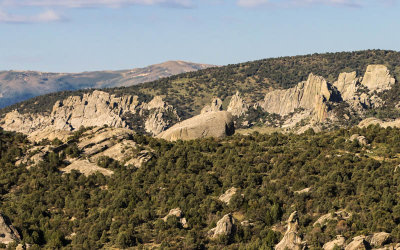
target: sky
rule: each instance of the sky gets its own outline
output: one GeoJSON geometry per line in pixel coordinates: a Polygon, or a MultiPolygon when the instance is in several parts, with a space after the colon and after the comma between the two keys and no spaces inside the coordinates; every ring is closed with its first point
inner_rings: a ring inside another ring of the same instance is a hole
{"type": "Polygon", "coordinates": [[[266,58],[317,53],[374,49],[400,50],[400,0],[0,0],[0,70],[36,70],[50,72],[77,72],[99,70],[117,70],[141,67],[170,60],[179,60],[220,65],[232,64],[266,58]]]}

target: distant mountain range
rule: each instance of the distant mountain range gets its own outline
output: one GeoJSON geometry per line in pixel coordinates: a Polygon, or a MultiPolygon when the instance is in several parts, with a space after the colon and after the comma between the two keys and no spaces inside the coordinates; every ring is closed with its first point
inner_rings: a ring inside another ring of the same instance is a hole
{"type": "Polygon", "coordinates": [[[31,71],[0,71],[0,108],[37,96],[53,92],[68,90],[75,90],[91,88],[106,88],[136,85],[142,83],[156,80],[162,78],[182,73],[189,72],[212,67],[213,65],[195,63],[180,61],[170,61],[159,64],[157,64],[142,68],[137,68],[129,70],[111,71],[100,71],[76,73],[54,73],[31,71]]]}

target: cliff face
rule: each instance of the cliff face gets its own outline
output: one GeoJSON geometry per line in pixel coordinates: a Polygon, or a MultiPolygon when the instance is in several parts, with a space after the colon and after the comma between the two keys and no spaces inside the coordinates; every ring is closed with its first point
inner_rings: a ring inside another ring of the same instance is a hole
{"type": "Polygon", "coordinates": [[[386,66],[382,65],[369,65],[365,73],[361,83],[367,87],[370,91],[371,92],[375,91],[380,92],[390,89],[393,84],[395,83],[395,79],[391,76],[389,71],[386,66]]]}
{"type": "Polygon", "coordinates": [[[166,111],[175,119],[180,120],[173,107],[163,102],[162,98],[158,96],[148,103],[142,103],[140,106],[137,96],[126,95],[121,97],[117,97],[104,92],[95,90],[92,93],[83,95],[83,97],[77,96],[71,96],[63,100],[57,101],[54,105],[50,115],[40,114],[21,114],[15,110],[9,113],[2,119],[3,129],[28,134],[33,136],[39,133],[54,131],[73,131],[79,129],[81,126],[86,127],[95,127],[108,126],[118,128],[129,128],[124,118],[126,114],[136,115],[145,120],[144,125],[147,132],[154,135],[158,134],[170,125],[170,118],[165,115],[166,111]]]}
{"type": "Polygon", "coordinates": [[[298,109],[312,110],[320,122],[327,117],[327,107],[324,102],[331,100],[331,92],[330,87],[327,82],[323,77],[317,76],[310,74],[307,81],[299,83],[296,87],[285,90],[276,90],[266,94],[264,101],[259,104],[266,112],[278,114],[282,116],[288,115],[298,109]]]}

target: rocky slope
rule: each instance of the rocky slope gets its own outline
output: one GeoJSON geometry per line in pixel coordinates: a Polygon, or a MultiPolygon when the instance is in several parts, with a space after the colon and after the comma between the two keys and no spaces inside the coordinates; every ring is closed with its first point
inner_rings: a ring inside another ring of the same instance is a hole
{"type": "MultiPolygon", "coordinates": [[[[140,101],[137,95],[116,95],[97,90],[78,96],[70,96],[63,100],[59,100],[54,103],[50,113],[29,113],[23,114],[15,110],[6,114],[1,122],[4,129],[29,134],[32,138],[38,135],[50,134],[56,131],[72,131],[84,127],[90,127],[107,126],[119,128],[129,128],[168,140],[192,139],[210,136],[220,137],[232,134],[234,130],[232,123],[236,122],[236,127],[250,127],[255,125],[274,126],[280,127],[290,131],[302,132],[309,128],[327,127],[349,125],[352,117],[366,118],[369,110],[385,107],[386,104],[380,92],[388,92],[396,83],[387,68],[383,65],[369,65],[363,76],[357,76],[356,72],[342,72],[334,83],[329,82],[321,76],[317,76],[311,73],[306,81],[300,82],[294,88],[272,90],[267,93],[261,101],[254,100],[249,104],[243,99],[238,90],[233,96],[223,99],[214,96],[211,103],[202,107],[201,114],[181,122],[181,117],[177,114],[182,112],[182,107],[175,107],[165,102],[161,96],[156,96],[148,102],[140,101]],[[224,102],[227,111],[221,112],[224,108],[224,102]]],[[[397,122],[388,122],[394,126],[397,122]]]]}
{"type": "MultiPolygon", "coordinates": [[[[236,72],[231,65],[219,68],[213,68],[171,77],[158,81],[128,88],[103,89],[104,91],[84,91],[43,96],[1,110],[2,118],[1,123],[3,128],[28,134],[32,137],[46,133],[53,138],[55,131],[73,131],[80,127],[101,126],[105,125],[120,128],[129,128],[140,133],[146,133],[153,136],[169,133],[165,138],[174,140],[184,138],[191,139],[202,137],[205,132],[204,127],[207,123],[206,113],[217,113],[225,110],[230,113],[236,128],[271,127],[299,133],[311,128],[318,132],[322,129],[356,125],[366,118],[370,120],[375,116],[383,121],[374,123],[397,125],[397,121],[389,118],[400,118],[400,86],[396,80],[400,69],[392,65],[392,61],[382,56],[388,63],[338,68],[337,62],[331,64],[337,68],[327,76],[318,75],[319,70],[309,71],[306,78],[289,88],[283,88],[270,82],[270,77],[262,83],[255,79],[265,74],[261,70],[265,65],[259,67],[255,78],[245,78],[239,83],[229,79],[236,72]],[[202,127],[191,136],[184,134],[194,130],[194,121],[202,127]],[[183,122],[184,129],[180,128],[171,134],[172,128],[182,126],[179,122],[183,122]],[[220,79],[223,84],[216,83],[220,79]],[[190,122],[190,129],[186,128],[190,122]]],[[[240,72],[247,72],[253,62],[238,65],[240,72]]],[[[358,57],[347,53],[348,63],[358,57]]],[[[380,60],[368,59],[358,63],[373,62],[380,60]]],[[[228,133],[219,131],[215,136],[221,136],[228,133]]],[[[362,52],[361,55],[371,55],[371,52],[362,52]]],[[[296,57],[284,59],[290,61],[295,61],[296,57]]],[[[307,59],[307,56],[299,58],[307,59]]],[[[304,70],[298,73],[304,74],[304,70]]]]}
{"type": "Polygon", "coordinates": [[[54,73],[30,71],[4,71],[0,72],[0,108],[40,95],[52,92],[67,90],[73,90],[89,88],[105,88],[127,86],[135,85],[141,83],[152,81],[165,77],[182,73],[205,69],[213,65],[202,64],[180,61],[169,61],[159,64],[152,65],[144,68],[138,68],[129,70],[113,71],[104,71],[73,73],[54,73]]]}
{"type": "Polygon", "coordinates": [[[156,97],[148,103],[142,103],[139,105],[138,97],[127,95],[121,97],[117,97],[101,91],[96,90],[91,93],[81,96],[71,96],[66,99],[58,101],[54,104],[50,114],[22,114],[15,110],[7,114],[2,121],[2,127],[6,130],[20,132],[28,135],[35,140],[40,140],[47,137],[51,137],[55,134],[65,134],[64,131],[75,131],[82,127],[97,127],[108,126],[118,128],[129,128],[125,116],[130,115],[138,117],[148,133],[156,135],[172,124],[171,121],[179,121],[179,117],[171,106],[164,103],[161,97],[156,97]]]}

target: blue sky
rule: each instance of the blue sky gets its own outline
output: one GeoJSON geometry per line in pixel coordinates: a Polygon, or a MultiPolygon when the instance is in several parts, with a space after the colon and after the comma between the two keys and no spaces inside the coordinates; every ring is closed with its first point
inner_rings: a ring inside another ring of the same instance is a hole
{"type": "Polygon", "coordinates": [[[338,51],[347,51],[367,49],[383,49],[400,50],[400,0],[201,0],[0,0],[0,70],[34,70],[58,72],[75,72],[107,69],[112,70],[140,67],[169,60],[181,60],[222,65],[272,57],[338,51]]]}

